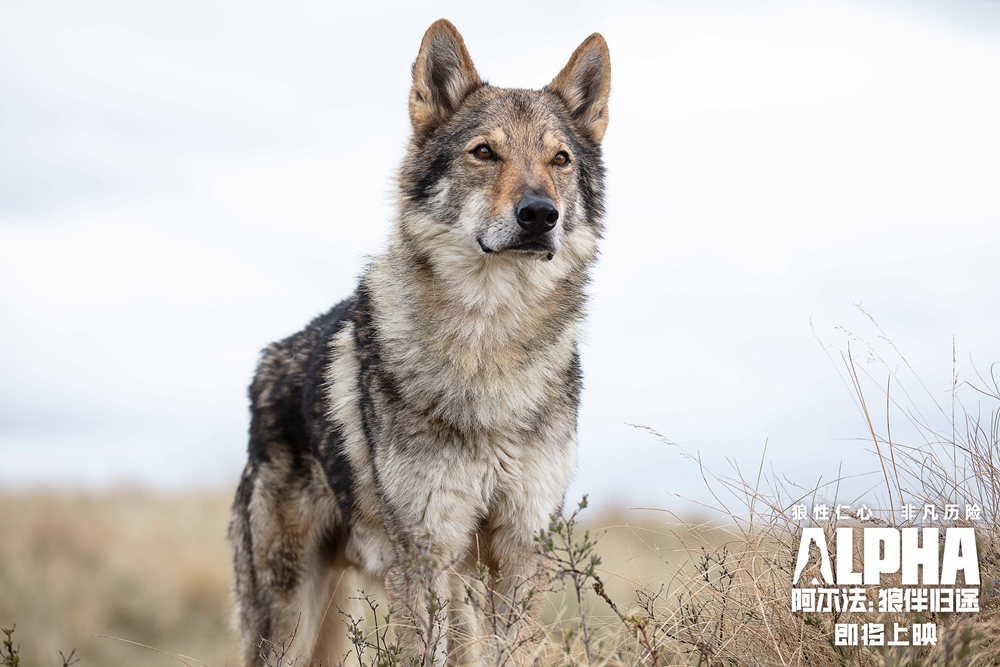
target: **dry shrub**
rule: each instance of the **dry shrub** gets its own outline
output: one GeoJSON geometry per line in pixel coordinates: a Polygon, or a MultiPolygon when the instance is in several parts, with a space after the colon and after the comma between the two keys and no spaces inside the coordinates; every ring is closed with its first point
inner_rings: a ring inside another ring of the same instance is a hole
{"type": "MultiPolygon", "coordinates": [[[[631,641],[606,639],[600,662],[611,664],[671,664],[743,667],[777,665],[1000,665],[1000,388],[998,364],[970,383],[960,382],[954,369],[945,405],[931,392],[880,329],[880,342],[895,356],[890,364],[877,349],[847,332],[849,342],[838,355],[845,381],[852,390],[870,437],[872,460],[882,478],[869,503],[875,510],[872,522],[901,527],[917,523],[899,516],[901,505],[977,505],[981,510],[981,519],[948,524],[975,527],[981,568],[980,613],[791,613],[791,585],[801,532],[800,524],[790,519],[794,504],[836,504],[840,478],[817,488],[802,487],[765,471],[763,457],[754,475],[747,477],[735,464],[727,476],[708,469],[699,459],[677,448],[698,467],[714,500],[711,507],[720,519],[712,532],[722,545],[666,554],[662,566],[674,574],[665,588],[636,587],[634,600],[623,610],[607,595],[631,641]],[[936,646],[884,647],[834,646],[834,623],[876,623],[909,625],[916,622],[935,623],[939,628],[936,646]],[[885,414],[877,418],[869,405],[885,405],[885,414]]],[[[705,535],[706,524],[693,525],[672,517],[683,535],[705,535]]],[[[834,557],[836,520],[822,523],[834,557]]],[[[900,587],[899,573],[883,577],[881,588],[900,587]]],[[[856,513],[853,519],[839,525],[861,526],[856,513]]],[[[819,575],[807,569],[803,576],[806,582],[819,575]]],[[[651,430],[667,445],[678,446],[651,430]]]]}

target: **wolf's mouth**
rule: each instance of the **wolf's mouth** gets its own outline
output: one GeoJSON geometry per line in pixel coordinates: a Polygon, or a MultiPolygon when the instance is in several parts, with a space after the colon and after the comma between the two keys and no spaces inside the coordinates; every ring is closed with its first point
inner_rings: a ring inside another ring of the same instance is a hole
{"type": "Polygon", "coordinates": [[[535,254],[537,253],[544,254],[552,254],[554,251],[550,244],[537,240],[531,240],[527,241],[524,241],[515,245],[510,246],[505,250],[535,254]]]}
{"type": "Polygon", "coordinates": [[[552,260],[554,256],[555,250],[550,243],[539,240],[533,240],[523,241],[514,245],[494,249],[486,245],[481,238],[477,238],[477,243],[484,254],[491,254],[495,252],[511,252],[534,255],[545,255],[547,260],[552,260]]]}

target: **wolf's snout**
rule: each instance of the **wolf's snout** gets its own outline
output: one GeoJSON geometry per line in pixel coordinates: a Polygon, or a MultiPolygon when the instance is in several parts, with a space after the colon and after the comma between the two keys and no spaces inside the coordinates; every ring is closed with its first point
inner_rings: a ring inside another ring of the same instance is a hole
{"type": "Polygon", "coordinates": [[[541,197],[533,195],[529,195],[522,198],[516,208],[517,223],[526,231],[533,234],[541,234],[549,231],[555,227],[559,214],[554,201],[547,197],[541,197]]]}

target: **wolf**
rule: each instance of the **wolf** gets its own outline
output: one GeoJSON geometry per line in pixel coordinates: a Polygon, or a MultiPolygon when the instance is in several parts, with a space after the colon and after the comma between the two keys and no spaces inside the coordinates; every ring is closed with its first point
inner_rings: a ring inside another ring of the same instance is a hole
{"type": "Polygon", "coordinates": [[[426,663],[428,654],[454,656],[456,647],[419,629],[427,619],[426,592],[413,585],[416,564],[430,562],[449,572],[425,581],[457,617],[462,588],[455,583],[462,570],[479,561],[499,574],[499,597],[540,576],[540,560],[534,539],[562,507],[565,490],[575,472],[581,376],[578,348],[588,282],[604,227],[602,140],[609,120],[610,58],[605,38],[595,32],[574,51],[565,67],[541,90],[499,88],[482,81],[456,28],[443,18],[428,27],[414,63],[408,105],[412,134],[397,177],[396,212],[386,249],[370,260],[354,293],[297,333],[264,349],[249,391],[251,417],[247,463],[236,492],[229,534],[234,550],[236,614],[242,634],[242,664],[256,663],[260,639],[278,640],[295,632],[295,655],[307,661],[339,662],[350,648],[337,609],[347,607],[351,571],[384,581],[390,605],[407,617],[396,634],[404,665],[426,663]]]}

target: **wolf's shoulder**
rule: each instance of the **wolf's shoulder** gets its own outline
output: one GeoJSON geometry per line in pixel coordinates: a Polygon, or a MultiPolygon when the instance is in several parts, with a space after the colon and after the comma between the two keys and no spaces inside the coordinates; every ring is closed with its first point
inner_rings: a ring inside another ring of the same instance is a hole
{"type": "Polygon", "coordinates": [[[249,392],[251,415],[249,452],[251,461],[265,461],[271,459],[275,446],[292,455],[294,461],[303,461],[302,456],[315,451],[317,444],[330,430],[327,417],[327,395],[325,389],[325,371],[330,361],[330,341],[344,322],[350,319],[356,299],[353,295],[316,317],[301,330],[268,346],[262,352],[249,392]]]}
{"type": "Polygon", "coordinates": [[[253,384],[274,382],[288,375],[299,375],[315,362],[320,361],[324,348],[343,322],[350,319],[356,299],[354,294],[311,320],[303,329],[283,339],[271,344],[262,351],[253,384]]]}

